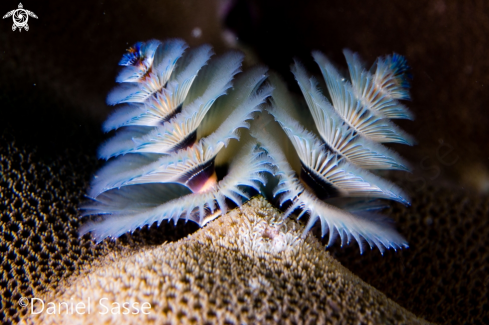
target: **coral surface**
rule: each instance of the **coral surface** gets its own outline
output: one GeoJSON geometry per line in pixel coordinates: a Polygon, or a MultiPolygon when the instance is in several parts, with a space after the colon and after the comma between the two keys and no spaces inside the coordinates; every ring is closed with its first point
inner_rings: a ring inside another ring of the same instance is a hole
{"type": "Polygon", "coordinates": [[[156,246],[144,247],[137,251],[111,253],[80,276],[64,283],[56,290],[42,297],[44,301],[53,303],[68,302],[76,304],[83,302],[87,305],[90,297],[90,313],[85,309],[82,314],[73,313],[62,306],[57,315],[48,315],[37,303],[34,310],[41,313],[23,318],[23,324],[141,324],[265,324],[351,324],[355,323],[390,324],[423,324],[427,323],[390,300],[386,296],[362,281],[332,258],[313,236],[301,237],[302,226],[291,220],[283,221],[282,214],[261,197],[257,197],[244,205],[241,210],[236,209],[209,224],[194,234],[177,242],[156,246]],[[126,310],[117,308],[114,302],[151,303],[148,315],[131,307],[132,315],[119,315],[126,310]],[[109,310],[99,304],[101,298],[108,298],[101,303],[114,309],[109,310]]]}
{"type": "Polygon", "coordinates": [[[31,298],[37,296],[49,288],[55,288],[60,281],[79,271],[86,265],[91,264],[95,258],[103,256],[124,246],[137,246],[147,244],[159,244],[164,240],[169,241],[179,239],[197,228],[192,225],[175,227],[170,224],[160,228],[153,228],[138,232],[129,238],[124,237],[116,243],[108,241],[96,246],[89,237],[79,238],[78,230],[80,223],[77,207],[87,185],[88,175],[92,173],[95,161],[92,157],[74,150],[67,150],[64,155],[48,159],[30,147],[19,147],[13,136],[3,133],[0,139],[0,298],[0,324],[18,323],[19,316],[26,314],[27,309],[19,306],[18,301],[21,297],[31,298]]]}
{"type": "MultiPolygon", "coordinates": [[[[71,150],[48,161],[44,159],[42,153],[16,144],[12,137],[3,135],[0,147],[1,185],[0,234],[1,238],[0,291],[1,295],[0,322],[4,324],[18,323],[19,316],[26,315],[27,309],[17,305],[21,297],[36,297],[48,289],[56,288],[60,283],[108,254],[124,247],[141,247],[176,240],[198,229],[195,224],[177,225],[165,224],[160,227],[143,228],[114,242],[106,240],[96,246],[88,237],[78,238],[76,231],[80,223],[75,208],[93,170],[95,161],[92,154],[81,151],[71,150]],[[58,202],[53,206],[54,198],[58,202]]],[[[379,289],[389,297],[417,315],[438,323],[460,324],[466,322],[477,324],[487,323],[489,316],[487,302],[480,298],[487,296],[487,275],[489,226],[485,217],[489,214],[489,197],[474,197],[454,189],[441,189],[435,186],[422,186],[417,182],[404,179],[401,184],[412,195],[412,206],[408,208],[398,205],[393,206],[385,213],[392,218],[411,244],[409,249],[398,252],[390,251],[382,256],[376,251],[370,251],[360,256],[358,246],[342,248],[334,244],[329,250],[333,256],[365,281],[379,289]]],[[[94,138],[93,145],[100,141],[94,138]]]]}
{"type": "MultiPolygon", "coordinates": [[[[359,52],[368,60],[392,51],[405,54],[415,69],[412,110],[418,122],[400,124],[421,143],[414,147],[396,146],[397,150],[415,166],[414,176],[405,178],[399,185],[412,197],[412,206],[408,208],[395,205],[386,212],[411,245],[408,250],[383,254],[371,250],[360,256],[357,247],[338,248],[335,244],[330,250],[341,263],[401,305],[430,321],[453,324],[489,324],[488,288],[489,246],[489,197],[470,194],[471,185],[460,180],[459,174],[472,173],[477,184],[487,184],[487,178],[475,172],[474,163],[487,175],[487,137],[488,113],[489,43],[484,41],[489,33],[489,2],[482,0],[467,2],[432,0],[426,2],[381,0],[360,2],[350,0],[302,1],[278,1],[236,1],[239,5],[226,21],[239,39],[255,51],[259,60],[293,80],[289,67],[291,57],[308,58],[312,49],[323,51],[336,63],[343,64],[341,50],[347,47],[359,52]],[[252,10],[242,10],[248,2],[252,10]]],[[[73,2],[55,0],[47,2],[33,2],[27,7],[39,16],[28,33],[12,33],[8,23],[0,34],[3,50],[0,54],[2,115],[0,129],[11,126],[17,139],[15,145],[11,137],[0,140],[2,174],[0,189],[0,260],[0,324],[17,323],[19,314],[26,311],[16,303],[22,294],[28,297],[48,286],[54,286],[72,273],[64,267],[73,263],[75,271],[93,260],[93,255],[106,253],[107,240],[97,246],[98,254],[87,237],[79,241],[75,232],[79,224],[75,210],[93,172],[95,149],[100,142],[99,127],[109,110],[100,94],[111,90],[117,60],[121,51],[138,39],[189,37],[195,25],[203,33],[189,45],[213,43],[219,52],[226,48],[221,36],[222,26],[217,16],[217,1],[162,1],[152,0],[123,2],[114,0],[73,2]],[[57,251],[49,233],[56,239],[68,236],[70,244],[57,251]],[[17,228],[29,236],[18,239],[15,245],[3,239],[13,234],[21,234],[17,228]],[[28,202],[34,198],[42,202],[42,209],[28,202]],[[41,247],[43,254],[30,248],[35,246],[41,247]],[[23,273],[33,277],[43,281],[31,281],[23,273]],[[81,141],[84,148],[73,150],[81,141]],[[86,125],[94,125],[87,133],[86,125]],[[51,160],[40,159],[48,154],[51,160]],[[71,253],[81,250],[81,255],[71,253]]],[[[136,242],[140,245],[173,240],[193,230],[167,224],[159,228],[152,227],[121,238],[115,245],[136,242]]]]}

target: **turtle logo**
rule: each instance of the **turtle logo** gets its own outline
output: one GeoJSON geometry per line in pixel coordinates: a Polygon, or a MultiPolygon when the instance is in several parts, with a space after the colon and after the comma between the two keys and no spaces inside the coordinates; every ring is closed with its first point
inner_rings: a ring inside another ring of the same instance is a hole
{"type": "Polygon", "coordinates": [[[13,16],[13,20],[14,24],[13,23],[12,30],[14,31],[18,28],[20,33],[22,29],[23,27],[27,32],[29,29],[29,27],[27,23],[28,21],[28,17],[30,16],[37,19],[38,17],[32,12],[28,10],[23,9],[23,6],[20,2],[17,9],[9,12],[3,16],[3,19],[13,16]]]}

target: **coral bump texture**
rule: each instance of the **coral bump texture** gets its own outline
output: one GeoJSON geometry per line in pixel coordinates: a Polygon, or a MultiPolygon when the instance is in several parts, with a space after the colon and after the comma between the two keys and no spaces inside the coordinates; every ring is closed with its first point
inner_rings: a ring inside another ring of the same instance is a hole
{"type": "Polygon", "coordinates": [[[61,302],[84,304],[85,308],[79,313],[67,313],[63,304],[59,313],[48,315],[38,302],[34,309],[38,314],[29,314],[22,320],[21,324],[199,324],[429,324],[389,299],[383,294],[361,280],[333,259],[313,235],[302,236],[302,226],[293,220],[284,220],[283,215],[262,197],[256,197],[244,205],[213,221],[192,235],[177,242],[154,246],[143,246],[138,250],[110,254],[102,260],[86,268],[82,274],[60,285],[58,289],[43,296],[43,301],[53,303],[56,307],[61,302]],[[130,309],[135,314],[122,314],[127,311],[113,303],[149,303],[152,307],[146,310],[147,314],[130,309]]]}

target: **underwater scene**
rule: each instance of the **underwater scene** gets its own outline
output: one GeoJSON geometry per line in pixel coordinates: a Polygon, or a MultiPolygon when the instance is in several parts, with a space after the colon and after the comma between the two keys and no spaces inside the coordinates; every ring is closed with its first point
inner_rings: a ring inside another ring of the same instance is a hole
{"type": "Polygon", "coordinates": [[[16,2],[9,0],[0,3],[0,99],[0,324],[489,324],[489,91],[489,43],[489,2],[434,0],[419,2],[395,1],[268,1],[250,0],[42,1],[16,2]]]}

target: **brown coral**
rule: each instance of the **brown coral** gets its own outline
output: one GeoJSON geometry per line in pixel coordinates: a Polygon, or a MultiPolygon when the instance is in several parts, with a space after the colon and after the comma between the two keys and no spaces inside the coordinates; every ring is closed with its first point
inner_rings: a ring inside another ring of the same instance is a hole
{"type": "Polygon", "coordinates": [[[122,245],[157,244],[165,240],[176,240],[197,229],[196,225],[190,224],[186,227],[174,227],[167,225],[159,229],[154,227],[137,233],[130,238],[126,236],[115,243],[107,241],[100,245],[95,246],[88,236],[82,239],[78,238],[78,229],[79,223],[77,206],[86,186],[87,176],[93,172],[94,159],[87,155],[71,150],[53,159],[46,159],[43,155],[28,147],[18,147],[14,138],[5,132],[0,138],[0,298],[0,324],[17,323],[20,316],[25,314],[27,310],[19,306],[17,302],[22,297],[30,298],[38,295],[48,288],[57,286],[60,281],[79,271],[83,266],[91,263],[96,257],[106,255],[109,251],[119,249],[122,245]]]}
{"type": "MultiPolygon", "coordinates": [[[[362,3],[344,0],[321,2],[298,1],[285,5],[276,1],[253,3],[253,13],[258,9],[260,21],[233,16],[228,21],[241,26],[246,35],[238,34],[240,41],[253,40],[259,58],[274,69],[288,72],[292,56],[308,57],[311,49],[327,51],[337,63],[343,62],[339,54],[345,46],[365,54],[365,59],[372,60],[380,53],[395,51],[406,55],[415,68],[412,108],[418,122],[402,126],[415,135],[421,145],[401,151],[418,170],[412,180],[437,178],[435,186],[421,188],[419,182],[404,187],[413,197],[412,208],[394,206],[388,214],[394,218],[400,232],[407,237],[411,248],[398,252],[388,252],[382,257],[376,250],[359,256],[356,248],[335,248],[334,255],[353,272],[404,307],[432,321],[456,324],[489,324],[489,309],[487,297],[489,276],[488,233],[489,197],[478,198],[468,194],[456,182],[457,188],[442,189],[448,176],[472,169],[473,162],[483,162],[486,169],[488,142],[485,130],[489,116],[486,111],[489,94],[486,90],[489,73],[488,42],[483,42],[489,30],[488,1],[461,2],[433,0],[428,2],[368,1],[362,3]],[[436,161],[440,138],[446,142],[445,151],[454,148],[445,161],[436,161]]],[[[95,146],[100,142],[96,132],[84,132],[79,126],[95,122],[71,118],[71,114],[98,116],[100,121],[108,111],[100,94],[110,90],[115,72],[112,68],[125,44],[131,40],[176,36],[187,37],[191,31],[190,20],[202,29],[203,38],[193,40],[193,45],[208,42],[218,45],[220,29],[212,5],[196,2],[152,1],[137,2],[104,1],[81,6],[76,2],[63,2],[55,0],[46,5],[33,3],[29,8],[45,21],[57,24],[35,26],[19,40],[19,33],[0,33],[0,38],[5,50],[0,61],[2,110],[0,130],[9,125],[15,130],[17,138],[36,146],[65,149],[80,141],[94,143],[74,154],[51,153],[52,161],[42,161],[28,149],[10,149],[11,139],[0,142],[3,166],[12,166],[10,170],[2,170],[4,179],[18,178],[26,190],[22,195],[14,194],[13,187],[17,182],[1,183],[0,188],[0,257],[2,261],[0,275],[0,324],[16,323],[18,312],[26,311],[17,305],[18,298],[57,283],[71,273],[62,267],[71,263],[77,269],[93,260],[93,247],[87,239],[77,242],[73,233],[78,223],[74,209],[85,189],[84,185],[93,171],[95,146]],[[33,253],[12,255],[29,246],[49,248],[50,232],[41,229],[52,229],[55,238],[68,236],[67,245],[51,254],[47,249],[37,263],[33,253]],[[58,202],[51,216],[27,203],[37,193],[51,195],[43,203],[49,207],[58,202]],[[3,239],[11,232],[9,224],[19,224],[28,237],[14,245],[3,239]],[[103,50],[94,60],[86,60],[86,54],[98,53],[103,50]],[[23,273],[44,280],[31,282],[23,273]],[[11,217],[9,207],[15,203],[16,214],[11,217]],[[57,180],[60,168],[65,176],[57,180]],[[71,254],[82,249],[83,255],[71,254]]],[[[173,237],[174,227],[166,224],[157,229],[146,230],[124,237],[139,243],[158,242],[182,235],[184,229],[177,227],[178,235],[173,237]]],[[[246,13],[241,4],[236,12],[246,13]]]]}
{"type": "MultiPolygon", "coordinates": [[[[3,134],[0,140],[0,206],[0,253],[1,257],[0,274],[1,296],[0,321],[6,323],[17,320],[19,310],[25,312],[18,306],[17,301],[21,296],[30,297],[52,285],[56,285],[58,280],[76,271],[79,267],[104,251],[105,247],[101,246],[94,249],[91,242],[87,240],[79,240],[76,230],[78,226],[76,206],[82,191],[78,189],[84,182],[75,172],[72,164],[62,159],[49,165],[42,162],[36,153],[16,147],[14,139],[3,134]]],[[[87,158],[79,157],[81,163],[86,162],[87,158]]]]}
{"type": "Polygon", "coordinates": [[[452,188],[443,189],[432,186],[420,187],[404,182],[411,193],[419,193],[413,197],[412,207],[408,208],[393,205],[387,213],[392,216],[410,244],[410,248],[395,253],[390,252],[381,256],[376,252],[360,255],[358,249],[354,246],[346,248],[333,247],[331,254],[355,274],[384,293],[389,297],[417,315],[438,323],[449,324],[489,324],[489,305],[487,299],[489,295],[489,228],[488,224],[489,208],[489,196],[482,197],[461,192],[452,188]]]}
{"type": "MultiPolygon", "coordinates": [[[[30,298],[49,287],[56,287],[59,282],[106,254],[123,246],[153,245],[178,239],[197,229],[192,223],[175,227],[171,224],[164,224],[160,227],[146,228],[131,235],[126,235],[116,242],[105,241],[97,246],[93,245],[87,236],[78,241],[76,231],[78,224],[75,208],[91,173],[95,159],[81,151],[70,151],[47,162],[41,153],[36,153],[28,148],[16,147],[13,137],[3,136],[0,142],[0,164],[1,168],[0,199],[0,255],[3,262],[0,266],[0,292],[1,296],[0,323],[4,324],[17,323],[19,315],[24,315],[27,311],[16,303],[21,296],[30,298]],[[5,237],[19,235],[17,242],[10,243],[5,237]],[[33,198],[41,201],[42,205],[34,206],[33,198]],[[53,202],[58,202],[52,209],[53,202]]],[[[402,186],[414,195],[411,208],[395,205],[386,214],[393,217],[401,233],[406,236],[411,248],[398,252],[390,251],[382,256],[376,250],[359,255],[357,246],[342,248],[335,246],[330,251],[333,256],[368,283],[379,289],[390,298],[418,315],[439,323],[488,323],[487,299],[480,298],[487,296],[488,266],[487,234],[489,227],[486,217],[489,213],[489,197],[474,197],[453,189],[442,189],[407,180],[402,186]]]]}
{"type": "Polygon", "coordinates": [[[87,269],[88,273],[63,284],[55,291],[43,298],[44,302],[87,302],[90,297],[91,313],[77,314],[64,311],[57,315],[49,315],[44,311],[36,315],[29,314],[23,321],[28,324],[107,324],[116,322],[120,324],[180,324],[185,323],[208,324],[274,323],[294,324],[325,324],[380,323],[403,324],[426,323],[390,300],[386,296],[362,281],[334,260],[313,236],[301,237],[302,227],[292,220],[282,221],[280,212],[273,208],[265,199],[258,197],[246,204],[241,211],[235,210],[216,220],[194,234],[177,242],[153,247],[143,247],[136,253],[130,250],[109,254],[98,266],[87,269]],[[151,304],[150,314],[114,315],[103,308],[97,304],[102,297],[109,298],[103,304],[113,307],[113,302],[147,302],[151,304]]]}

